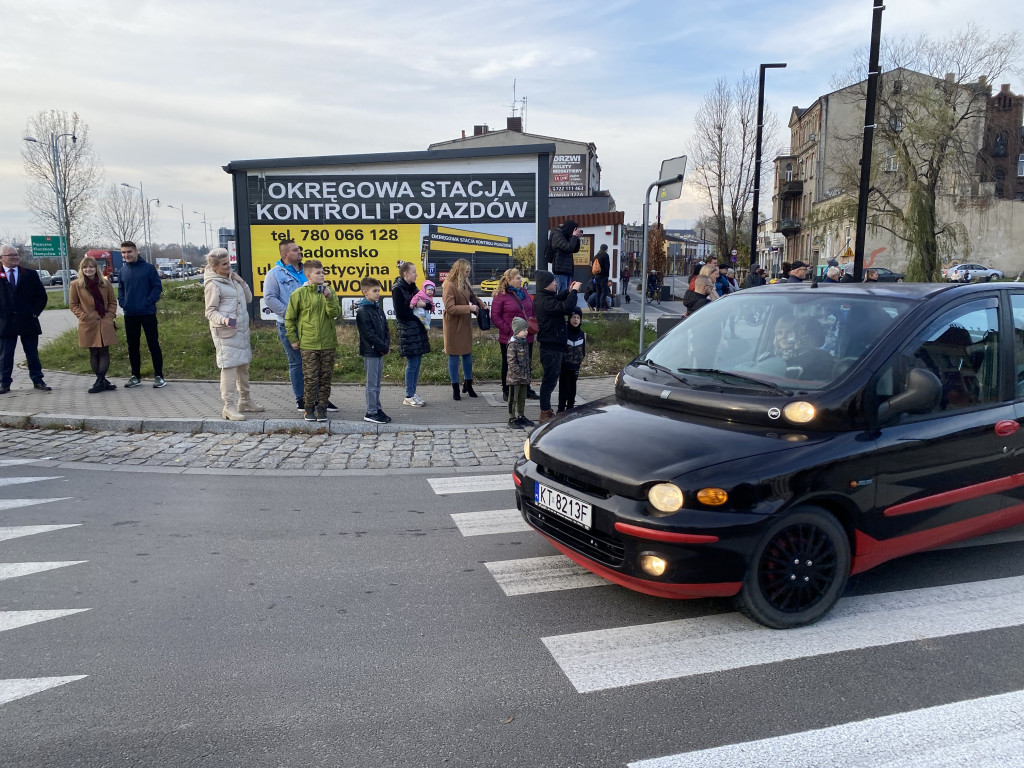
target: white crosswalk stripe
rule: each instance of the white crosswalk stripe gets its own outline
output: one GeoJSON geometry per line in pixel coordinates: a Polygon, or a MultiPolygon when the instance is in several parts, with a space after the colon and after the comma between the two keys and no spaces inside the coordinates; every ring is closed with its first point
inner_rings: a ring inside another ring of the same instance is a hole
{"type": "Polygon", "coordinates": [[[789,735],[630,763],[628,768],[760,768],[764,766],[785,766],[789,768],[821,768],[825,765],[846,768],[949,768],[965,766],[1019,768],[1024,760],[1024,691],[1009,693],[954,703],[789,735]]]}
{"type": "Polygon", "coordinates": [[[33,562],[11,563],[0,563],[0,581],[13,578],[84,563],[88,561],[65,561],[61,562],[33,562]]]}
{"type": "Polygon", "coordinates": [[[73,676],[33,678],[11,679],[0,679],[0,705],[68,683],[84,679],[87,675],[77,675],[73,676]]]}
{"type": "Polygon", "coordinates": [[[19,466],[34,463],[48,459],[0,459],[0,468],[14,466],[19,466]]]}
{"type": "Polygon", "coordinates": [[[562,555],[492,562],[484,563],[505,594],[509,596],[592,587],[611,586],[610,582],[590,572],[562,555]]]}
{"type": "Polygon", "coordinates": [[[10,611],[0,611],[0,632],[18,628],[87,611],[91,609],[63,609],[59,610],[32,610],[10,611]]]}
{"type": "Polygon", "coordinates": [[[436,495],[441,495],[504,490],[514,490],[514,483],[510,471],[501,474],[489,475],[469,475],[428,479],[430,485],[436,495]]]}
{"type": "Polygon", "coordinates": [[[1024,625],[1024,576],[971,583],[846,598],[819,624],[783,632],[765,628],[736,613],[542,638],[554,658],[580,693],[847,651],[1013,626],[1024,625]]]}
{"type": "Polygon", "coordinates": [[[0,499],[0,511],[55,502],[64,501],[72,497],[57,497],[55,498],[50,498],[32,499],[28,498],[20,499],[0,499]]]}
{"type": "Polygon", "coordinates": [[[0,541],[27,536],[80,526],[82,524],[60,524],[56,525],[36,525],[18,526],[0,527],[0,541]]]}
{"type": "Polygon", "coordinates": [[[41,476],[39,477],[0,477],[0,487],[31,483],[43,481],[62,479],[62,476],[41,476]]]}
{"type": "Polygon", "coordinates": [[[463,513],[453,513],[451,517],[464,537],[526,531],[532,530],[523,520],[519,511],[514,509],[508,509],[463,513]]]}

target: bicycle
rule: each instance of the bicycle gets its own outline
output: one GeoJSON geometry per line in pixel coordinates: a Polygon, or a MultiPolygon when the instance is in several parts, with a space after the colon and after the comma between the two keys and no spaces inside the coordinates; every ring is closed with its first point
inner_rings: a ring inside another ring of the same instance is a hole
{"type": "Polygon", "coordinates": [[[649,305],[655,302],[660,305],[661,303],[661,293],[660,286],[653,284],[649,284],[647,288],[645,299],[647,304],[649,305]]]}

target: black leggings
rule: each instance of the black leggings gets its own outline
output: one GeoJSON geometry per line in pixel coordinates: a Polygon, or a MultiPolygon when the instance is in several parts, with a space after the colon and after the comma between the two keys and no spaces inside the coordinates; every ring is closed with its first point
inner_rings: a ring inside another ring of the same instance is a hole
{"type": "Polygon", "coordinates": [[[90,364],[93,372],[96,376],[101,378],[105,376],[109,369],[110,361],[109,346],[101,347],[90,347],[90,364]]]}

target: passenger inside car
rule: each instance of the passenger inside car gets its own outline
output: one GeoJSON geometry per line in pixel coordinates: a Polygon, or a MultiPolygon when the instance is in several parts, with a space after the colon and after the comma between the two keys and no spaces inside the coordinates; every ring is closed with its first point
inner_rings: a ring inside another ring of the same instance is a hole
{"type": "Polygon", "coordinates": [[[777,320],[773,334],[773,347],[759,359],[757,368],[760,372],[775,376],[803,380],[830,380],[835,360],[823,348],[826,338],[825,329],[819,321],[811,317],[796,317],[792,315],[784,315],[777,320]]]}

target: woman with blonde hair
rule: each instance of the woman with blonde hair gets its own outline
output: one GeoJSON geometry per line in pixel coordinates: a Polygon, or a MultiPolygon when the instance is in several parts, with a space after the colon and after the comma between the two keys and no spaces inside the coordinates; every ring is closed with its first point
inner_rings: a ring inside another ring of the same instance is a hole
{"type": "Polygon", "coordinates": [[[254,403],[250,398],[249,367],[252,357],[247,303],[252,302],[252,293],[243,279],[232,271],[227,250],[219,247],[206,255],[207,265],[204,275],[205,314],[208,320],[216,351],[216,363],[221,372],[220,387],[223,404],[222,418],[236,421],[245,420],[244,412],[263,412],[264,408],[254,403]],[[237,388],[237,408],[234,393],[237,388]]]}
{"type": "Polygon", "coordinates": [[[117,314],[118,304],[112,285],[102,274],[95,259],[87,256],[80,262],[78,277],[69,285],[69,308],[78,320],[79,346],[90,350],[90,364],[96,379],[88,393],[97,393],[116,389],[116,385],[105,379],[110,363],[109,347],[116,342],[115,318],[117,314]]]}
{"type": "MultiPolygon", "coordinates": [[[[499,331],[499,342],[502,356],[501,375],[503,399],[507,401],[509,396],[509,387],[507,383],[508,363],[508,345],[513,334],[512,322],[515,317],[521,317],[529,323],[532,318],[536,327],[533,298],[522,286],[522,276],[517,268],[505,270],[494,293],[491,308],[491,319],[499,331]]],[[[526,338],[527,346],[527,360],[532,368],[532,351],[536,333],[529,333],[526,338]]],[[[536,399],[538,395],[528,386],[527,398],[536,399]]]]}
{"type": "Polygon", "coordinates": [[[484,303],[473,293],[470,283],[471,264],[468,260],[459,259],[452,266],[443,283],[442,296],[444,309],[442,319],[444,350],[448,357],[449,375],[453,390],[453,400],[461,400],[459,388],[459,363],[461,358],[464,379],[463,392],[474,398],[478,396],[473,389],[472,356],[473,339],[472,332],[472,316],[477,314],[484,303]]]}

